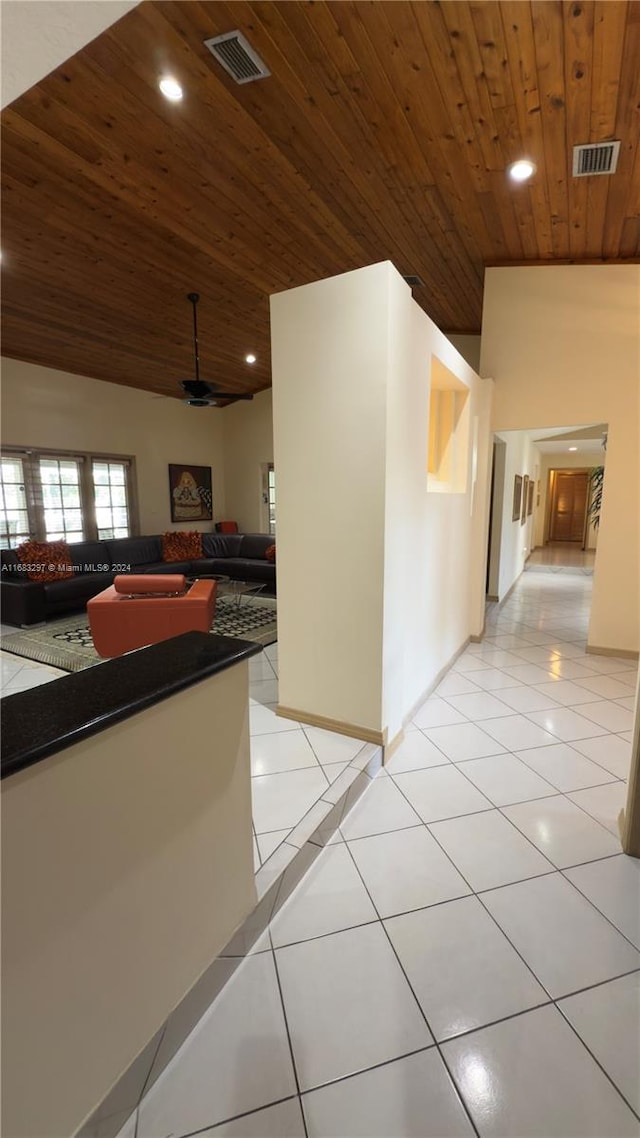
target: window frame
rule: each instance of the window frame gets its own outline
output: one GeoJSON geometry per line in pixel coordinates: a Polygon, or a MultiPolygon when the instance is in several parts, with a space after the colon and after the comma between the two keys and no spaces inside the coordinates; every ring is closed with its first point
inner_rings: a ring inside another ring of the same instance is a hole
{"type": "Polygon", "coordinates": [[[117,462],[125,465],[125,483],[129,517],[129,537],[137,536],[140,532],[136,465],[135,456],[111,452],[83,451],[76,449],[9,445],[0,447],[0,457],[18,458],[22,460],[29,529],[29,536],[26,540],[47,541],[39,466],[40,459],[72,459],[78,462],[80,467],[79,483],[83,533],[82,542],[109,540],[98,537],[98,531],[93,476],[93,461],[117,462]]]}

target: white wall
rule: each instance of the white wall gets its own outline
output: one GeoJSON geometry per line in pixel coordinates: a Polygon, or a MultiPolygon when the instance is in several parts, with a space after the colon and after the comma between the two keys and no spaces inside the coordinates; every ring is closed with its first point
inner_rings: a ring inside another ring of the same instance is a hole
{"type": "Polygon", "coordinates": [[[171,523],[168,463],[194,464],[212,467],[214,519],[225,517],[223,426],[228,410],[188,408],[175,399],[156,398],[147,392],[5,358],[2,362],[1,404],[2,408],[1,436],[3,445],[74,449],[135,456],[141,533],[153,534],[171,529],[212,529],[213,523],[171,523]]]}
{"type": "Polygon", "coordinates": [[[639,548],[639,423],[638,412],[640,344],[640,265],[596,266],[546,266],[487,269],[485,276],[481,370],[495,380],[493,423],[495,430],[544,428],[585,423],[608,422],[607,468],[595,566],[593,598],[588,641],[591,647],[636,651],[640,647],[638,574],[639,548]]]}
{"type": "Polygon", "coordinates": [[[262,501],[262,465],[274,462],[272,391],[268,390],[257,394],[251,402],[240,402],[226,408],[223,413],[226,504],[228,518],[237,521],[241,532],[268,532],[267,516],[262,501]]]}
{"type": "MultiPolygon", "coordinates": [[[[535,537],[534,542],[535,546],[542,546],[548,534],[547,500],[548,494],[549,472],[553,469],[592,469],[598,466],[606,466],[606,454],[603,450],[600,456],[592,453],[578,454],[541,453],[540,482],[540,507],[536,515],[535,537]]],[[[597,544],[598,529],[589,524],[587,534],[586,548],[591,550],[596,548],[597,544]]]]}
{"type": "Polygon", "coordinates": [[[25,3],[3,0],[0,10],[1,20],[1,42],[2,108],[7,105],[78,51],[137,4],[140,0],[82,0],[29,0],[25,3]]]}
{"type": "Polygon", "coordinates": [[[501,432],[495,436],[505,443],[504,468],[504,490],[501,516],[494,514],[491,533],[500,533],[499,546],[499,567],[496,593],[490,593],[502,601],[518,579],[532,550],[536,510],[536,496],[534,491],[534,506],[532,516],[526,516],[525,523],[513,519],[514,486],[516,475],[538,481],[540,462],[539,452],[525,432],[501,432]]]}
{"type": "Polygon", "coordinates": [[[408,286],[388,262],[279,294],[271,301],[275,453],[278,499],[279,653],[281,705],[394,736],[417,700],[472,633],[480,632],[483,619],[482,589],[487,496],[488,415],[490,385],[484,385],[412,299],[408,286]],[[430,376],[433,354],[470,390],[467,476],[464,492],[455,494],[427,492],[430,376]]]}
{"type": "Polygon", "coordinates": [[[383,684],[383,723],[392,739],[402,727],[406,717],[471,635],[479,635],[484,624],[484,567],[488,497],[490,384],[482,383],[445,336],[413,300],[406,284],[392,268],[389,273],[389,342],[387,392],[383,684]],[[459,425],[465,439],[466,472],[460,492],[430,491],[427,476],[431,371],[434,358],[470,391],[459,425]]]}

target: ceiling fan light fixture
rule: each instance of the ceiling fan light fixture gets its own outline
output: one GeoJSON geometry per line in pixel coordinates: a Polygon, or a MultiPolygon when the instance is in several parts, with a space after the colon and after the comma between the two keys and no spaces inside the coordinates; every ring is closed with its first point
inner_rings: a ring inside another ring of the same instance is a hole
{"type": "Polygon", "coordinates": [[[508,168],[508,172],[511,179],[517,182],[523,182],[529,179],[536,171],[536,166],[530,159],[521,159],[512,163],[508,168]]]}

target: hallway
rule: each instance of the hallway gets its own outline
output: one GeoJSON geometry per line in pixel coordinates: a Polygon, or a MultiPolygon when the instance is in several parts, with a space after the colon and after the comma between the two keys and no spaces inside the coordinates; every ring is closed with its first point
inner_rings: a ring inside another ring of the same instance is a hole
{"type": "Polygon", "coordinates": [[[592,580],[591,576],[524,573],[509,600],[490,616],[485,640],[469,646],[417,714],[400,747],[241,966],[121,1132],[122,1138],[178,1138],[196,1133],[233,1138],[465,1138],[475,1133],[483,1138],[620,1138],[640,1134],[639,1049],[640,985],[640,862],[621,854],[615,819],[625,800],[636,674],[630,660],[584,654],[592,580]]]}
{"type": "Polygon", "coordinates": [[[534,568],[563,569],[573,568],[589,573],[593,572],[595,561],[595,549],[583,550],[579,544],[571,542],[549,542],[545,546],[534,549],[526,563],[525,569],[529,570],[534,568]]]}

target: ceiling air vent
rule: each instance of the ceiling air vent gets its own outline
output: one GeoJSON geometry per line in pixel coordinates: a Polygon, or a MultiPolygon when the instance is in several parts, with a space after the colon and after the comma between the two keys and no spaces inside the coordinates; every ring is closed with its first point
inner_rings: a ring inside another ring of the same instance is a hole
{"type": "Polygon", "coordinates": [[[205,40],[204,44],[216,59],[238,84],[245,84],[269,76],[270,72],[262,60],[249,43],[242,33],[237,30],[205,40]]]}
{"type": "Polygon", "coordinates": [[[422,279],[417,275],[404,275],[403,278],[406,282],[411,288],[420,288],[424,287],[424,283],[422,279]]]}
{"type": "Polygon", "coordinates": [[[581,145],[573,147],[573,177],[579,177],[613,174],[616,169],[620,145],[620,141],[581,145]]]}

